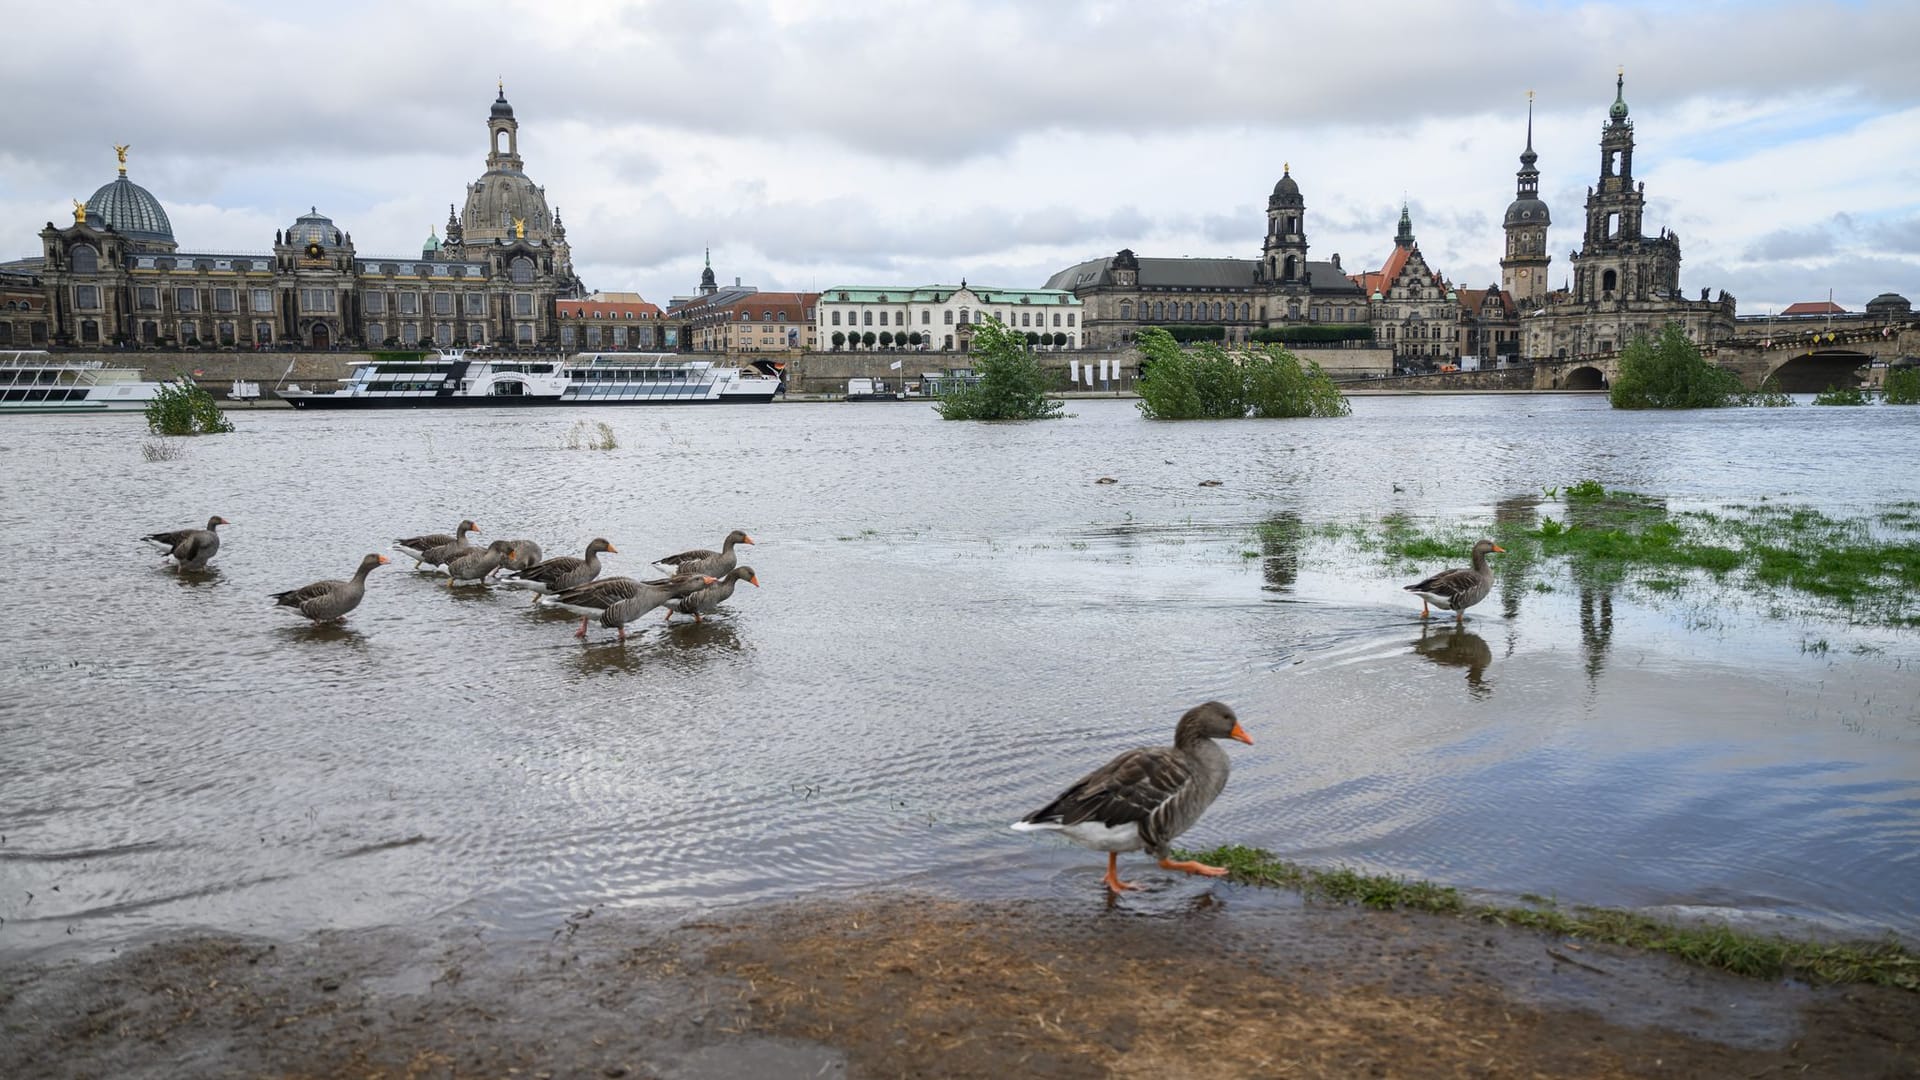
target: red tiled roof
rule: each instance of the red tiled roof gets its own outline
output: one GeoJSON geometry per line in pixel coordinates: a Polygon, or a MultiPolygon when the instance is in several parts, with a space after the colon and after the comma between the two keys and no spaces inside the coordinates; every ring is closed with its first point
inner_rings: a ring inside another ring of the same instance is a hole
{"type": "Polygon", "coordinates": [[[654,319],[661,317],[661,308],[649,302],[631,303],[608,302],[586,299],[582,300],[556,300],[556,311],[561,318],[654,319]]]}
{"type": "Polygon", "coordinates": [[[740,313],[745,312],[749,315],[748,321],[784,321],[794,323],[809,321],[808,310],[816,305],[820,293],[780,292],[758,292],[741,297],[716,309],[726,311],[733,320],[739,320],[740,313]]]}
{"type": "Polygon", "coordinates": [[[1799,302],[1791,305],[1779,313],[1784,316],[1840,314],[1847,314],[1846,309],[1830,301],[1821,301],[1799,302]]]}

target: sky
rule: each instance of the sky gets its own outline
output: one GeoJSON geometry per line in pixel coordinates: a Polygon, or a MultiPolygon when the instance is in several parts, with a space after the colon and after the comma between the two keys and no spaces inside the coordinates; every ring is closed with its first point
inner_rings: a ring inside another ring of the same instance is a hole
{"type": "Polygon", "coordinates": [[[116,175],[112,144],[130,143],[129,174],[165,205],[183,251],[266,252],[275,232],[314,205],[351,233],[362,255],[412,255],[484,169],[488,109],[503,78],[527,172],[564,216],[577,270],[590,289],[639,292],[657,303],[694,291],[708,247],[718,279],[773,290],[946,283],[1036,287],[1061,268],[1126,247],[1148,257],[1258,257],[1267,197],[1288,164],[1304,193],[1310,259],[1339,254],[1349,274],[1384,262],[1404,198],[1427,261],[1461,288],[1494,284],[1532,90],[1534,144],[1550,214],[1551,282],[1565,281],[1619,68],[1636,130],[1635,175],[1646,184],[1646,228],[1680,233],[1683,291],[1728,290],[1750,315],[1829,295],[1852,311],[1886,290],[1920,298],[1920,2],[1366,3],[921,0],[763,0],[274,4],[204,0],[112,3],[0,0],[0,21],[14,43],[0,72],[8,138],[0,141],[0,261],[40,253],[38,231],[116,175]]]}

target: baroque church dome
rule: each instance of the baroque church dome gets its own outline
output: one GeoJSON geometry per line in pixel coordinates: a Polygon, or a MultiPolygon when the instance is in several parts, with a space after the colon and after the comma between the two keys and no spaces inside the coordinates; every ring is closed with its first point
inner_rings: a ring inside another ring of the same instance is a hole
{"type": "Polygon", "coordinates": [[[485,173],[468,187],[465,204],[460,216],[464,242],[468,247],[500,241],[508,244],[522,239],[539,244],[552,242],[555,224],[543,190],[525,175],[517,147],[517,122],[502,89],[491,107],[488,123],[490,146],[485,173]]]}
{"type": "Polygon", "coordinates": [[[163,244],[171,246],[175,241],[169,218],[161,204],[149,191],[129,180],[123,171],[117,179],[99,188],[85,203],[88,219],[102,221],[127,238],[136,248],[144,244],[163,244]]]}
{"type": "Polygon", "coordinates": [[[310,208],[309,212],[299,216],[286,233],[287,244],[295,246],[304,246],[310,243],[318,243],[324,248],[331,249],[341,245],[340,232],[332,219],[318,213],[316,208],[310,208]]]}
{"type": "Polygon", "coordinates": [[[1273,191],[1273,196],[1277,198],[1299,199],[1301,194],[1300,189],[1296,181],[1290,176],[1290,166],[1283,166],[1283,176],[1276,184],[1273,191]]]}

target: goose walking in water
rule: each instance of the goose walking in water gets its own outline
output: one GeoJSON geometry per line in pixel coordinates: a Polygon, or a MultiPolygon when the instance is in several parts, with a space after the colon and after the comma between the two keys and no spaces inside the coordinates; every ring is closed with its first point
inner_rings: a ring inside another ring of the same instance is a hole
{"type": "Polygon", "coordinates": [[[668,600],[714,585],[718,579],[705,574],[683,574],[657,582],[643,582],[623,577],[602,579],[553,596],[552,603],[559,608],[582,615],[582,622],[574,637],[586,637],[589,620],[596,616],[604,627],[618,629],[621,642],[626,640],[625,625],[668,600]]]}
{"type": "Polygon", "coordinates": [[[1144,850],[1158,858],[1161,868],[1212,877],[1224,876],[1228,870],[1191,861],[1172,861],[1170,844],[1191,827],[1222,791],[1230,774],[1230,760],[1214,740],[1230,738],[1252,745],[1231,707],[1213,700],[1186,711],[1176,726],[1174,746],[1128,750],[1077,782],[1054,800],[1011,826],[1016,831],[1054,831],[1081,847],[1109,854],[1105,885],[1114,894],[1137,887],[1118,878],[1117,854],[1144,850]]]}
{"type": "Polygon", "coordinates": [[[453,535],[443,534],[428,534],[395,540],[394,548],[415,561],[415,570],[420,569],[429,553],[448,545],[466,546],[466,535],[470,532],[480,532],[472,520],[462,520],[453,535]]]}
{"type": "Polygon", "coordinates": [[[1456,623],[1463,622],[1465,609],[1481,602],[1490,593],[1494,578],[1486,558],[1489,553],[1505,553],[1505,549],[1488,539],[1482,539],[1472,547],[1470,568],[1449,568],[1404,589],[1423,598],[1422,619],[1430,617],[1429,605],[1456,612],[1456,623]]]}
{"type": "Polygon", "coordinates": [[[559,556],[542,561],[513,575],[501,583],[506,587],[532,590],[535,594],[533,604],[540,604],[544,596],[556,594],[581,587],[596,579],[601,572],[600,553],[618,553],[617,549],[603,538],[595,538],[586,548],[585,557],[559,556]]]}
{"type": "Polygon", "coordinates": [[[315,622],[325,622],[339,619],[358,606],[363,598],[367,576],[375,567],[391,562],[386,556],[371,552],[364,557],[353,577],[348,580],[324,580],[295,589],[273,594],[276,604],[297,609],[301,615],[315,622]]]}
{"type": "MultiPolygon", "coordinates": [[[[752,568],[740,565],[719,577],[715,583],[682,596],[668,598],[662,605],[667,611],[665,622],[670,622],[674,613],[692,615],[698,624],[704,614],[711,613],[731,596],[737,583],[744,580],[757,588],[761,586],[752,568]]],[[[668,584],[672,579],[661,579],[644,583],[657,586],[668,584]]]]}
{"type": "Polygon", "coordinates": [[[487,576],[503,566],[510,560],[515,550],[508,540],[496,540],[483,549],[478,549],[456,557],[445,564],[448,577],[447,586],[484,584],[487,576]]]}
{"type": "Polygon", "coordinates": [[[232,524],[226,518],[216,515],[209,518],[204,529],[183,529],[146,535],[141,539],[158,544],[167,550],[162,559],[173,557],[179,569],[193,571],[204,570],[208,561],[219,550],[220,540],[216,530],[218,526],[232,524]]]}
{"type": "Polygon", "coordinates": [[[508,541],[512,549],[512,554],[502,568],[514,572],[527,570],[543,561],[544,556],[540,545],[529,539],[512,539],[508,541]]]}
{"type": "Polygon", "coordinates": [[[737,544],[753,545],[755,541],[742,530],[734,530],[725,537],[721,551],[694,549],[657,559],[653,564],[676,575],[694,573],[718,576],[727,573],[736,567],[737,557],[734,549],[737,544]]]}

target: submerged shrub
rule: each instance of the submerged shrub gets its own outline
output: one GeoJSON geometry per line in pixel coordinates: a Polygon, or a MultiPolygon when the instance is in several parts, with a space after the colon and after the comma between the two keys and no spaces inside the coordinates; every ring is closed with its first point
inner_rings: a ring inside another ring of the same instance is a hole
{"type": "Polygon", "coordinates": [[[564,449],[579,450],[611,450],[617,448],[617,441],[613,430],[610,425],[603,421],[589,422],[582,419],[573,425],[562,444],[564,449]]]}
{"type": "Polygon", "coordinates": [[[1141,412],[1150,419],[1208,419],[1253,417],[1324,417],[1348,415],[1351,407],[1329,376],[1313,362],[1305,362],[1278,345],[1257,345],[1232,353],[1209,341],[1190,350],[1181,348],[1171,335],[1157,328],[1142,333],[1138,341],[1145,356],[1141,377],[1136,384],[1141,412]]]}
{"type": "Polygon", "coordinates": [[[1780,389],[1777,378],[1770,376],[1763,381],[1757,390],[1743,394],[1740,403],[1747,406],[1766,407],[1789,407],[1794,404],[1793,399],[1780,389]]]}
{"type": "Polygon", "coordinates": [[[203,388],[183,376],[177,381],[161,384],[153,399],[146,405],[145,414],[150,430],[160,435],[191,435],[232,432],[234,428],[230,420],[222,413],[213,397],[203,388]]]}
{"type": "Polygon", "coordinates": [[[1743,398],[1743,389],[1735,373],[1708,362],[1678,323],[1669,323],[1655,337],[1637,336],[1627,344],[1620,357],[1620,374],[1609,391],[1612,406],[1621,409],[1669,409],[1726,407],[1743,398]]]}
{"type": "Polygon", "coordinates": [[[994,318],[976,327],[971,344],[974,366],[980,377],[977,383],[959,386],[941,395],[937,408],[943,420],[1023,420],[1060,418],[1065,404],[1046,397],[1048,377],[1024,337],[994,318]]]}
{"type": "Polygon", "coordinates": [[[1890,370],[1885,379],[1883,387],[1884,404],[1910,405],[1920,404],[1920,367],[1909,366],[1890,370]]]}

